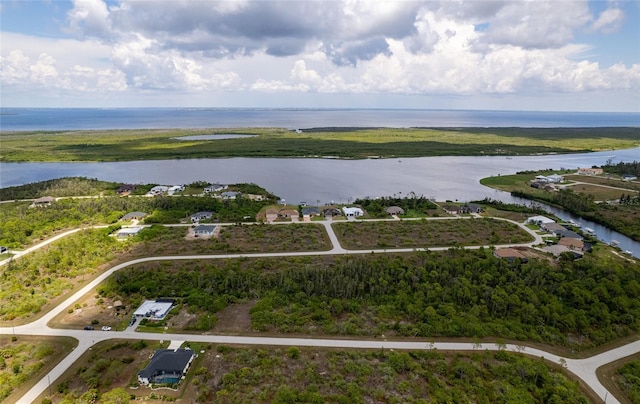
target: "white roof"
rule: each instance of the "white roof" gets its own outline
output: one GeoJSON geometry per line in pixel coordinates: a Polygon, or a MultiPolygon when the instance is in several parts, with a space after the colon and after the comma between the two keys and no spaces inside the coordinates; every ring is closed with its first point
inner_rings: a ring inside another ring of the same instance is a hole
{"type": "Polygon", "coordinates": [[[140,226],[136,227],[132,227],[120,228],[122,229],[118,230],[117,235],[134,235],[139,233],[142,229],[142,227],[138,227],[140,226]]]}
{"type": "Polygon", "coordinates": [[[149,313],[149,318],[154,319],[160,319],[164,318],[171,308],[174,303],[168,302],[160,302],[149,300],[147,300],[141,304],[141,305],[134,313],[135,316],[145,316],[149,313]]]}
{"type": "Polygon", "coordinates": [[[357,207],[343,207],[342,209],[344,214],[346,215],[351,214],[363,214],[363,210],[357,207]]]}
{"type": "Polygon", "coordinates": [[[555,221],[551,219],[544,216],[534,216],[527,219],[527,223],[535,222],[536,223],[546,224],[551,223],[555,223],[555,221]]]}

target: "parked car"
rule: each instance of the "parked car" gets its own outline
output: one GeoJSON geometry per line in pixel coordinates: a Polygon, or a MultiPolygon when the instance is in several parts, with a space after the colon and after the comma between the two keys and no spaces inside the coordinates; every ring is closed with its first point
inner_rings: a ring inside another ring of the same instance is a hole
{"type": "Polygon", "coordinates": [[[85,325],[84,330],[94,330],[94,327],[90,326],[86,326],[85,325]]]}
{"type": "Polygon", "coordinates": [[[5,253],[9,252],[8,251],[8,247],[4,246],[0,246],[0,254],[5,253]]]}
{"type": "Polygon", "coordinates": [[[136,317],[133,317],[130,322],[129,325],[129,326],[133,326],[136,322],[137,318],[136,320],[136,317]]]}
{"type": "Polygon", "coordinates": [[[111,329],[111,327],[109,326],[103,326],[102,329],[102,331],[110,331],[111,329]]]}

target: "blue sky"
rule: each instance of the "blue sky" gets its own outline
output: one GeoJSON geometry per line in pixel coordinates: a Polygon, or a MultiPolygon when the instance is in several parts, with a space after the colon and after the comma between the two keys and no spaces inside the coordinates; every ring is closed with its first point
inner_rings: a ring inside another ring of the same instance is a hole
{"type": "Polygon", "coordinates": [[[137,107],[152,106],[233,107],[349,107],[603,111],[640,111],[640,1],[519,0],[515,1],[244,1],[144,1],[62,0],[28,1],[0,0],[0,73],[2,106],[43,107],[137,107]]]}

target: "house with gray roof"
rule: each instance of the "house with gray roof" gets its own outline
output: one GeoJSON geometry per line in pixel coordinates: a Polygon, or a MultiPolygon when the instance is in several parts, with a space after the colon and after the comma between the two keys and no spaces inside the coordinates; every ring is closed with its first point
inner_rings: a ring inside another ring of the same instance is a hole
{"type": "Polygon", "coordinates": [[[138,372],[138,379],[139,383],[144,385],[159,384],[176,384],[183,379],[195,357],[194,351],[187,349],[160,349],[154,353],[148,365],[142,370],[138,372]]]}
{"type": "Polygon", "coordinates": [[[216,227],[215,225],[199,225],[195,227],[193,231],[195,236],[211,236],[214,234],[216,227]]]}
{"type": "Polygon", "coordinates": [[[212,218],[213,212],[207,211],[203,211],[192,214],[190,217],[191,223],[196,223],[202,220],[209,220],[212,218]]]}
{"type": "Polygon", "coordinates": [[[386,209],[386,213],[389,215],[394,216],[401,215],[405,214],[405,210],[398,206],[391,206],[387,208],[386,209]]]}
{"type": "Polygon", "coordinates": [[[140,220],[147,216],[148,214],[144,212],[137,211],[135,212],[131,212],[124,215],[121,219],[121,220],[125,221],[140,220]]]}

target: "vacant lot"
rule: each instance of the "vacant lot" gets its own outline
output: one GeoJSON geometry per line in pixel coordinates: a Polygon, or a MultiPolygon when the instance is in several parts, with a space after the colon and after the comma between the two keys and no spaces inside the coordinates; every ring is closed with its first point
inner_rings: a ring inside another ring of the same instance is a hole
{"type": "Polygon", "coordinates": [[[122,394],[135,396],[142,402],[155,403],[177,400],[190,403],[225,403],[248,402],[256,403],[289,402],[361,403],[368,402],[415,403],[430,400],[434,402],[495,402],[505,398],[527,402],[544,402],[548,400],[559,402],[584,403],[588,401],[576,384],[542,361],[504,352],[443,353],[432,350],[410,352],[337,350],[302,348],[246,347],[214,346],[207,344],[185,343],[199,354],[178,390],[151,390],[145,387],[133,388],[137,372],[147,364],[149,355],[160,346],[156,342],[134,341],[110,341],[99,344],[77,361],[55,385],[51,398],[54,402],[92,398],[102,401],[108,395],[122,394]]]}
{"type": "Polygon", "coordinates": [[[337,223],[333,225],[344,247],[348,249],[405,248],[418,248],[444,246],[482,245],[491,245],[513,243],[524,243],[533,240],[532,236],[513,223],[492,219],[442,219],[440,220],[413,220],[370,222],[349,222],[337,223]]]}
{"type": "Polygon", "coordinates": [[[329,250],[331,245],[323,225],[306,224],[269,225],[265,224],[222,226],[217,237],[205,238],[187,237],[188,227],[175,227],[161,229],[151,243],[140,244],[138,253],[149,256],[154,255],[172,255],[250,253],[285,252],[318,251],[329,250]]]}
{"type": "Polygon", "coordinates": [[[39,337],[18,335],[14,338],[5,335],[0,337],[0,402],[14,402],[30,388],[76,346],[76,342],[74,339],[66,337],[39,337]]]}

